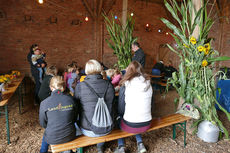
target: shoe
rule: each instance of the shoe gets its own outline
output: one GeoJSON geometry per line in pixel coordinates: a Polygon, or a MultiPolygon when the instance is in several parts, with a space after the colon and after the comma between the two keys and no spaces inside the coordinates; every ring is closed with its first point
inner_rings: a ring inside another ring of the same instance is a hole
{"type": "Polygon", "coordinates": [[[137,147],[138,147],[138,153],[145,153],[147,151],[143,143],[141,143],[143,142],[139,143],[137,147]]]}
{"type": "Polygon", "coordinates": [[[98,153],[103,153],[103,146],[99,147],[97,147],[97,149],[98,153]]]}
{"type": "Polygon", "coordinates": [[[124,146],[121,146],[117,147],[114,153],[125,153],[125,147],[124,146]]]}

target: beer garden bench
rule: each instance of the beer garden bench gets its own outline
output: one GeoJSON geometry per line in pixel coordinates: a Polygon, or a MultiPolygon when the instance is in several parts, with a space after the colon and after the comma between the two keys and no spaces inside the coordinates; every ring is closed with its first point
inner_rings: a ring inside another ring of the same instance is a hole
{"type": "MultiPolygon", "coordinates": [[[[83,153],[83,147],[84,147],[100,143],[120,139],[118,138],[123,138],[131,136],[136,134],[130,133],[128,133],[119,129],[114,129],[111,133],[105,136],[99,137],[91,137],[83,136],[83,135],[78,137],[74,140],[63,144],[51,145],[51,149],[53,153],[55,153],[69,150],[73,150],[77,148],[80,153],[83,153]]],[[[159,118],[153,119],[151,124],[151,128],[146,131],[147,132],[166,127],[172,125],[173,127],[173,139],[177,138],[176,137],[176,127],[177,127],[182,130],[183,130],[184,134],[184,148],[186,144],[186,124],[187,120],[192,119],[189,117],[187,117],[180,114],[173,114],[159,118]]]]}

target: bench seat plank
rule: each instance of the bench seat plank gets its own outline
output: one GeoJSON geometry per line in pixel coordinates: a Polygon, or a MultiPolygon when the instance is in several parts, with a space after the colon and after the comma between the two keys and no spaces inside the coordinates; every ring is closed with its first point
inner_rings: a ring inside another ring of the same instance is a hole
{"type": "MultiPolygon", "coordinates": [[[[51,149],[53,153],[64,151],[78,148],[92,145],[103,142],[106,142],[114,140],[121,138],[130,137],[128,136],[136,135],[132,133],[128,133],[119,129],[115,129],[109,134],[105,136],[99,137],[94,137],[80,136],[74,140],[70,142],[62,144],[55,145],[51,145],[51,149]]],[[[160,118],[152,119],[151,128],[147,130],[150,131],[158,129],[172,125],[178,123],[186,121],[192,118],[188,117],[187,117],[180,114],[173,114],[160,118]]]]}

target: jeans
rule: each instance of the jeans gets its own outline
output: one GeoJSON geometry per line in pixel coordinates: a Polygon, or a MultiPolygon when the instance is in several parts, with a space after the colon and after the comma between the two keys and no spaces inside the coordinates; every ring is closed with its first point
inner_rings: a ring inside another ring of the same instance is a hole
{"type": "Polygon", "coordinates": [[[43,137],[42,142],[40,150],[40,153],[47,153],[48,151],[49,144],[45,141],[44,136],[43,137]]]}
{"type": "Polygon", "coordinates": [[[39,71],[39,77],[41,81],[43,77],[43,73],[47,72],[46,71],[46,68],[45,67],[43,68],[40,67],[36,69],[40,70],[39,71]]]}
{"type": "MultiPolygon", "coordinates": [[[[81,128],[82,134],[89,137],[98,137],[103,136],[108,134],[96,134],[92,131],[91,131],[81,128]]],[[[99,143],[97,144],[97,148],[99,148],[103,146],[104,145],[104,141],[103,143],[99,143]]]]}
{"type": "MultiPolygon", "coordinates": [[[[142,138],[140,134],[136,134],[138,135],[135,135],[137,143],[138,144],[142,142],[142,138]]],[[[119,140],[118,138],[118,148],[120,146],[124,146],[124,138],[120,138],[119,140]]]]}
{"type": "MultiPolygon", "coordinates": [[[[43,137],[42,142],[40,150],[40,153],[48,153],[48,149],[49,145],[45,140],[43,135],[43,137]]],[[[69,150],[67,151],[60,152],[63,153],[70,153],[73,151],[69,150]]]]}

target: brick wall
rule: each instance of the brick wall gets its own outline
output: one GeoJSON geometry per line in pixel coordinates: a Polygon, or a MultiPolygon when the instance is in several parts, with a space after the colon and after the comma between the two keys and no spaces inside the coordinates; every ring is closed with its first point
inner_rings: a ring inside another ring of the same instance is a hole
{"type": "MultiPolygon", "coordinates": [[[[67,64],[74,60],[83,66],[88,59],[95,58],[94,25],[90,17],[88,22],[83,21],[87,12],[81,1],[71,0],[52,0],[58,5],[51,4],[47,2],[42,5],[38,4],[35,0],[22,0],[18,1],[14,0],[8,0],[6,1],[0,1],[0,12],[4,12],[0,16],[0,72],[6,72],[12,69],[16,69],[29,73],[30,69],[26,56],[29,51],[29,47],[34,43],[39,44],[40,48],[47,53],[47,60],[48,64],[57,65],[62,71],[67,64]],[[78,25],[72,25],[71,23],[77,23],[79,19],[81,23],[78,25]],[[57,17],[57,23],[51,23],[56,22],[57,17]]],[[[170,43],[174,44],[171,36],[164,34],[168,31],[166,27],[158,18],[163,17],[168,18],[168,14],[163,6],[159,4],[145,2],[136,0],[129,1],[128,11],[129,13],[134,12],[135,26],[134,35],[136,36],[147,56],[146,62],[146,69],[149,71],[153,65],[154,61],[164,57],[164,60],[173,60],[174,65],[178,65],[178,61],[174,54],[170,52],[165,48],[160,46],[161,44],[170,43]],[[148,22],[151,30],[147,32],[145,26],[148,22]],[[159,34],[158,29],[164,30],[159,34]]],[[[226,22],[223,27],[224,31],[221,51],[225,54],[230,56],[228,49],[230,46],[229,34],[230,27],[228,23],[226,22]]],[[[116,58],[113,54],[111,50],[104,41],[103,46],[104,50],[103,61],[106,65],[110,67],[116,62],[116,58]]],[[[119,17],[121,17],[122,5],[122,0],[117,0],[111,11],[119,17]]],[[[219,43],[219,32],[220,26],[217,22],[212,30],[212,36],[216,38],[215,47],[218,47],[219,43]]],[[[108,37],[105,27],[104,29],[104,38],[108,37]]]]}

